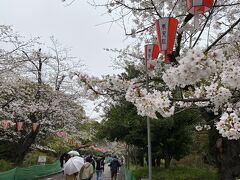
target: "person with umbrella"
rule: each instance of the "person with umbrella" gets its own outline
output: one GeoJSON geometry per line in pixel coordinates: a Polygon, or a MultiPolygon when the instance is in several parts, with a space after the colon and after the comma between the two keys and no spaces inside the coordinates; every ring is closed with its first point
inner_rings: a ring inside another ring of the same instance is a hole
{"type": "Polygon", "coordinates": [[[69,150],[68,154],[73,157],[74,156],[80,156],[79,152],[74,150],[70,151],[69,150]]]}
{"type": "Polygon", "coordinates": [[[74,157],[73,157],[68,160],[64,166],[64,173],[66,176],[65,175],[65,180],[77,180],[77,176],[84,163],[84,159],[80,157],[76,156],[74,157]]]}
{"type": "Polygon", "coordinates": [[[59,161],[60,159],[60,164],[61,168],[63,168],[65,163],[67,162],[70,157],[70,155],[65,152],[66,153],[64,153],[61,155],[59,161]]]}

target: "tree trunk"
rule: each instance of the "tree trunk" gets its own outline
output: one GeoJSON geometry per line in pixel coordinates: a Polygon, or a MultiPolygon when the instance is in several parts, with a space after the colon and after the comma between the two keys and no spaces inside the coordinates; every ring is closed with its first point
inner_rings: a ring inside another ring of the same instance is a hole
{"type": "Polygon", "coordinates": [[[156,165],[155,156],[152,156],[152,167],[156,167],[156,165]]]}
{"type": "Polygon", "coordinates": [[[165,162],[165,168],[168,169],[170,168],[171,159],[173,159],[169,156],[167,156],[164,158],[165,162]]]}
{"type": "MultiPolygon", "coordinates": [[[[219,170],[221,176],[221,180],[235,180],[236,177],[240,177],[240,141],[238,140],[228,140],[227,138],[219,137],[218,138],[214,138],[210,139],[210,144],[213,145],[212,148],[212,154],[213,154],[216,161],[216,164],[219,170]]],[[[214,133],[218,134],[217,130],[213,129],[210,133],[214,133]]],[[[210,136],[210,138],[215,136],[210,136]]]]}
{"type": "Polygon", "coordinates": [[[15,161],[16,165],[20,165],[20,164],[23,160],[26,154],[29,150],[31,145],[35,142],[36,137],[38,133],[38,128],[35,132],[31,131],[24,139],[22,144],[20,145],[18,150],[16,150],[16,154],[17,153],[15,161]]]}
{"type": "Polygon", "coordinates": [[[210,152],[214,159],[218,169],[221,176],[221,180],[234,180],[237,178],[235,177],[240,177],[240,140],[228,140],[227,138],[223,138],[218,132],[215,127],[213,119],[217,118],[212,114],[214,113],[206,113],[205,111],[204,115],[205,119],[209,122],[211,122],[211,129],[209,132],[209,148],[210,152]]]}
{"type": "Polygon", "coordinates": [[[137,162],[137,164],[143,167],[144,165],[144,155],[143,157],[144,151],[140,150],[139,149],[136,156],[137,162]]]}
{"type": "Polygon", "coordinates": [[[161,160],[160,156],[157,156],[156,161],[156,166],[159,167],[160,167],[161,161],[161,160]]]}

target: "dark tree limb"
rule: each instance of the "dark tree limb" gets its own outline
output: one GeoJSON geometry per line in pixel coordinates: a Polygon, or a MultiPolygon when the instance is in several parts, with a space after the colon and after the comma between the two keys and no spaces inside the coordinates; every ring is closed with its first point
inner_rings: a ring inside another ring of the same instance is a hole
{"type": "Polygon", "coordinates": [[[11,102],[15,100],[15,97],[11,98],[8,102],[4,103],[1,107],[2,109],[8,106],[11,102]]]}
{"type": "Polygon", "coordinates": [[[238,25],[240,21],[240,17],[231,27],[217,38],[205,51],[205,53],[209,53],[207,52],[214,46],[227,34],[237,25],[238,25]]]}
{"type": "Polygon", "coordinates": [[[209,99],[196,98],[194,99],[189,99],[175,98],[170,98],[171,101],[176,101],[189,102],[206,102],[211,100],[209,99]]]}
{"type": "MultiPolygon", "coordinates": [[[[182,36],[183,32],[179,33],[178,33],[177,37],[177,41],[176,50],[171,54],[176,57],[180,56],[181,44],[182,36]]],[[[193,15],[189,13],[185,18],[183,23],[180,28],[183,28],[193,17],[193,15]]]]}
{"type": "Polygon", "coordinates": [[[234,3],[230,4],[225,4],[215,5],[212,7],[222,7],[233,6],[240,5],[240,3],[234,3]]]}
{"type": "MultiPolygon", "coordinates": [[[[195,47],[195,46],[200,38],[209,20],[214,11],[214,8],[212,8],[203,26],[201,31],[198,36],[192,47],[192,48],[195,47]]],[[[214,2],[214,6],[217,2],[217,0],[214,2]]]]}
{"type": "Polygon", "coordinates": [[[176,0],[176,1],[169,15],[169,17],[170,17],[176,6],[178,2],[178,0],[176,0]]]}
{"type": "Polygon", "coordinates": [[[151,0],[151,3],[154,8],[155,11],[159,17],[160,19],[161,17],[161,16],[159,12],[158,12],[156,7],[153,1],[154,0],[151,0]]]}

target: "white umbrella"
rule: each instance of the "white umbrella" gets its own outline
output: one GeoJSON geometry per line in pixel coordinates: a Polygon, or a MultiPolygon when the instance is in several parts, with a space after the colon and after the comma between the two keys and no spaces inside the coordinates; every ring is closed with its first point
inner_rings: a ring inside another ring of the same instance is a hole
{"type": "Polygon", "coordinates": [[[74,156],[80,156],[79,152],[72,150],[73,151],[69,151],[68,154],[74,156]]]}
{"type": "Polygon", "coordinates": [[[65,163],[64,168],[64,174],[72,175],[73,174],[80,171],[80,170],[84,163],[84,159],[80,157],[76,156],[71,158],[65,163]]]}

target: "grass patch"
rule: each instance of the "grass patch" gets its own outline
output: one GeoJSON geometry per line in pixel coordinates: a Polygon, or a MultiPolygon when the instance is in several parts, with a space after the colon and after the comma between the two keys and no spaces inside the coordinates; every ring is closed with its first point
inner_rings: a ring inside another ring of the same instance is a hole
{"type": "MultiPolygon", "coordinates": [[[[205,179],[212,180],[218,180],[219,178],[218,174],[216,169],[210,166],[203,168],[182,167],[173,167],[169,169],[166,169],[162,167],[160,168],[153,168],[153,180],[201,180],[205,179]]],[[[146,178],[148,175],[148,167],[132,166],[131,165],[130,170],[133,174],[135,176],[136,180],[140,180],[143,176],[144,177],[146,178]]]]}

